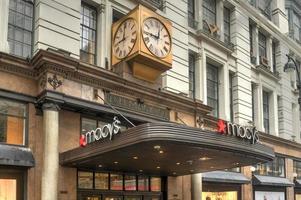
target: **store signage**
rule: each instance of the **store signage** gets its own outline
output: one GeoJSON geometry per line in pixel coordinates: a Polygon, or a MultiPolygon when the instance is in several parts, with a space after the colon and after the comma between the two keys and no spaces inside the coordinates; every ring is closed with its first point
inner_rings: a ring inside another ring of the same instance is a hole
{"type": "Polygon", "coordinates": [[[120,96],[109,93],[105,93],[105,98],[106,102],[107,102],[116,107],[117,107],[129,110],[132,112],[136,112],[144,114],[148,116],[152,116],[157,118],[158,119],[169,120],[169,116],[170,114],[168,109],[151,105],[146,104],[145,102],[141,103],[140,101],[140,103],[136,100],[134,100],[120,96]]]}
{"type": "Polygon", "coordinates": [[[255,144],[255,143],[259,142],[259,136],[256,127],[243,126],[233,123],[227,122],[223,120],[219,120],[217,126],[218,124],[218,130],[217,130],[220,134],[233,136],[249,140],[251,144],[255,144]]]}
{"type": "Polygon", "coordinates": [[[81,134],[80,139],[80,146],[84,147],[88,144],[97,141],[102,140],[108,138],[111,140],[113,139],[113,136],[119,133],[120,133],[120,126],[119,126],[121,123],[116,116],[113,118],[113,122],[111,124],[107,124],[102,127],[99,127],[94,130],[89,131],[86,133],[85,134],[81,134]]]}

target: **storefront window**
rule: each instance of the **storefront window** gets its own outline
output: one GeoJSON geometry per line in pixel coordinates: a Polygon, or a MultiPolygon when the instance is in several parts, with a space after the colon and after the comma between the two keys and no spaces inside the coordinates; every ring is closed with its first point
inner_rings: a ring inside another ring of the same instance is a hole
{"type": "Polygon", "coordinates": [[[296,194],[296,196],[295,200],[301,200],[301,194],[296,194]]]}
{"type": "Polygon", "coordinates": [[[294,173],[296,173],[297,177],[297,178],[301,178],[301,161],[294,161],[293,167],[294,169],[294,173]]]}
{"type": "Polygon", "coordinates": [[[23,171],[6,169],[0,169],[0,200],[22,200],[24,196],[24,173],[23,171]]]}
{"type": "Polygon", "coordinates": [[[0,179],[0,199],[6,200],[15,200],[16,198],[17,193],[17,189],[16,180],[14,179],[0,179]]]}
{"type": "Polygon", "coordinates": [[[93,187],[93,172],[85,172],[79,171],[78,174],[78,188],[87,189],[92,189],[93,187]]]}
{"type": "Polygon", "coordinates": [[[152,177],[151,180],[151,191],[161,191],[161,178],[159,177],[152,177]]]}
{"type": "Polygon", "coordinates": [[[235,167],[237,168],[225,169],[225,171],[230,172],[235,172],[240,173],[240,167],[235,167]]]}
{"type": "Polygon", "coordinates": [[[109,189],[114,190],[123,190],[123,176],[119,174],[111,174],[110,177],[110,186],[111,188],[109,189]]]}
{"type": "Polygon", "coordinates": [[[0,142],[6,143],[9,144],[24,145],[25,143],[25,124],[26,118],[26,105],[21,103],[0,99],[0,142]]]}
{"type": "Polygon", "coordinates": [[[96,189],[108,190],[109,188],[109,184],[108,186],[109,180],[109,174],[105,173],[95,173],[95,189],[96,189]]]}
{"type": "Polygon", "coordinates": [[[237,200],[237,195],[238,197],[237,191],[225,191],[221,192],[202,192],[202,199],[205,200],[237,200]]]}
{"type": "Polygon", "coordinates": [[[138,190],[141,191],[148,191],[149,189],[149,178],[145,176],[139,176],[138,179],[138,190]]]}
{"type": "Polygon", "coordinates": [[[285,164],[284,158],[280,157],[275,157],[275,159],[271,162],[266,163],[262,164],[258,164],[254,173],[254,174],[261,175],[272,176],[285,177],[285,164]]]}
{"type": "Polygon", "coordinates": [[[134,191],[136,190],[136,176],[130,175],[125,175],[124,179],[125,189],[125,190],[129,190],[134,191]]]}

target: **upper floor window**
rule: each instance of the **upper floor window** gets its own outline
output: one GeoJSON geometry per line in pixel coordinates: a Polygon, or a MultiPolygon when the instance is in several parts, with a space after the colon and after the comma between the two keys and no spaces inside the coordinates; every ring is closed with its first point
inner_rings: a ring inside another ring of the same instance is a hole
{"type": "Polygon", "coordinates": [[[293,12],[293,35],[294,39],[299,40],[301,43],[301,32],[300,34],[301,28],[301,24],[300,15],[299,15],[295,12],[293,12]]]}
{"type": "Polygon", "coordinates": [[[266,49],[266,36],[260,32],[258,34],[259,53],[259,56],[266,58],[267,57],[266,54],[267,56],[266,49]]]}
{"type": "Polygon", "coordinates": [[[8,38],[9,50],[11,54],[19,56],[26,58],[32,56],[32,51],[33,23],[33,2],[29,1],[21,0],[9,0],[9,10],[8,33],[8,38]]]}
{"type": "Polygon", "coordinates": [[[296,172],[296,177],[299,178],[301,178],[301,161],[298,161],[294,160],[293,166],[293,170],[295,174],[296,172]]]}
{"type": "Polygon", "coordinates": [[[257,8],[261,13],[269,19],[271,19],[271,6],[272,0],[248,0],[250,4],[257,8]]]}
{"type": "Polygon", "coordinates": [[[216,0],[203,0],[203,6],[202,4],[203,10],[203,26],[204,30],[210,31],[209,30],[210,27],[207,27],[211,25],[216,25],[216,0]]]}
{"type": "Polygon", "coordinates": [[[266,133],[269,133],[269,93],[265,91],[264,90],[262,96],[263,94],[263,120],[264,128],[266,133]]]}
{"type": "Polygon", "coordinates": [[[218,107],[219,102],[218,99],[218,68],[215,66],[209,63],[207,63],[207,104],[212,107],[212,111],[211,113],[214,117],[218,117],[219,110],[218,107]]]}
{"type": "Polygon", "coordinates": [[[96,21],[97,14],[96,9],[92,7],[82,3],[81,8],[81,14],[80,35],[80,58],[81,60],[90,64],[95,64],[96,58],[96,26],[97,19],[96,21]]]}
{"type": "Polygon", "coordinates": [[[195,24],[196,26],[195,21],[195,0],[188,0],[188,23],[189,27],[194,28],[196,27],[195,24]]]}
{"type": "Polygon", "coordinates": [[[224,8],[224,39],[225,43],[230,43],[231,40],[230,35],[230,9],[229,9],[225,7],[224,8]]]}
{"type": "Polygon", "coordinates": [[[194,53],[190,52],[189,53],[189,97],[195,98],[195,67],[196,57],[194,53]]]}
{"type": "Polygon", "coordinates": [[[26,125],[27,113],[26,105],[18,102],[6,100],[0,98],[0,142],[8,144],[23,145],[25,145],[25,129],[26,125]]]}
{"type": "Polygon", "coordinates": [[[285,159],[282,157],[280,157],[276,156],[274,160],[270,162],[261,164],[258,164],[255,169],[254,174],[260,175],[273,176],[281,177],[285,177],[285,159]]]}
{"type": "Polygon", "coordinates": [[[124,16],[124,14],[114,9],[113,8],[112,21],[113,23],[119,20],[120,19],[124,16]]]}

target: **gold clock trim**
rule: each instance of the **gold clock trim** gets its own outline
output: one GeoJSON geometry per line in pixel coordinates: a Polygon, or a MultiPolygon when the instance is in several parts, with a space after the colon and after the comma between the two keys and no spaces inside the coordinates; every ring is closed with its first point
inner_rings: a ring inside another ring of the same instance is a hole
{"type": "Polygon", "coordinates": [[[120,23],[116,29],[116,33],[115,31],[112,43],[113,44],[112,47],[112,52],[116,58],[118,58],[120,60],[126,59],[128,55],[132,52],[135,46],[138,36],[138,26],[136,20],[132,17],[128,18],[127,18],[121,22],[120,23]],[[113,45],[114,45],[115,38],[120,27],[122,26],[125,21],[129,21],[127,20],[133,20],[135,24],[136,30],[136,35],[135,40],[131,49],[124,57],[118,57],[115,53],[113,45]]]}
{"type": "Polygon", "coordinates": [[[144,19],[142,23],[141,30],[141,36],[145,46],[151,54],[159,59],[163,59],[167,57],[168,57],[171,52],[172,46],[171,37],[170,33],[168,29],[163,22],[159,19],[155,17],[148,17],[144,19]],[[145,21],[150,19],[154,19],[158,20],[161,24],[166,30],[168,34],[169,38],[170,46],[169,50],[165,56],[161,57],[160,57],[156,55],[150,50],[145,42],[143,35],[143,30],[145,21]]]}

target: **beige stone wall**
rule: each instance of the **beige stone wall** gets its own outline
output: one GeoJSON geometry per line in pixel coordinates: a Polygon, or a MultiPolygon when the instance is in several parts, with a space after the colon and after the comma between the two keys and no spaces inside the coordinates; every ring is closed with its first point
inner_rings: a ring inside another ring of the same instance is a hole
{"type": "Polygon", "coordinates": [[[191,176],[189,175],[185,175],[187,176],[169,177],[168,178],[168,184],[167,182],[168,189],[168,193],[167,191],[168,196],[168,200],[191,200],[191,176]]]}
{"type": "Polygon", "coordinates": [[[0,76],[0,88],[5,90],[9,90],[18,93],[25,94],[33,96],[36,96],[37,94],[37,85],[35,80],[33,79],[26,78],[19,75],[8,73],[1,71],[0,76]]]}
{"type": "Polygon", "coordinates": [[[29,104],[29,112],[28,133],[28,137],[29,147],[32,151],[34,156],[35,162],[35,167],[28,170],[27,187],[28,187],[27,198],[27,199],[34,200],[39,200],[41,197],[41,181],[42,167],[43,143],[42,126],[43,122],[42,116],[36,115],[36,110],[33,104],[29,104]]]}

